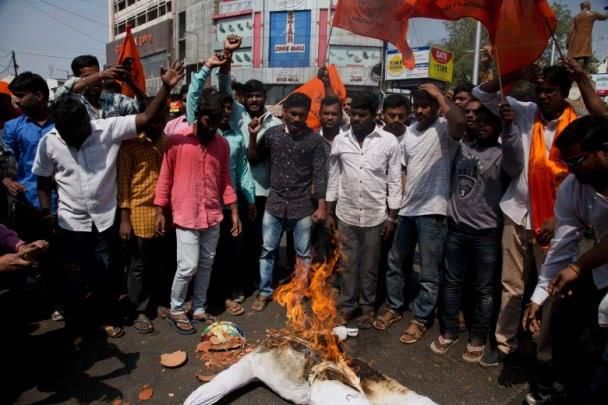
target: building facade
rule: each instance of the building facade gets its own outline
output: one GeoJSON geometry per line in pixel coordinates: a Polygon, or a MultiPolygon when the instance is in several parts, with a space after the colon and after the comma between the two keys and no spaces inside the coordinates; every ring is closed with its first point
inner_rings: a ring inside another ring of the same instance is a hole
{"type": "Polygon", "coordinates": [[[173,35],[174,0],[108,0],[109,29],[108,36],[108,42],[106,46],[106,59],[108,65],[116,63],[125,34],[127,25],[131,27],[146,74],[146,94],[155,94],[161,86],[159,65],[163,64],[167,65],[168,61],[175,58],[173,35]]]}
{"type": "Polygon", "coordinates": [[[380,77],[380,64],[382,60],[382,41],[358,36],[346,31],[330,27],[336,0],[251,0],[176,0],[175,45],[178,57],[184,59],[190,70],[196,69],[197,60],[208,57],[213,51],[221,51],[224,39],[232,33],[243,37],[242,47],[233,56],[233,79],[240,82],[256,79],[265,83],[268,89],[268,102],[273,103],[281,99],[295,88],[315,76],[318,68],[325,63],[336,64],[342,79],[348,91],[377,90],[380,77]]]}

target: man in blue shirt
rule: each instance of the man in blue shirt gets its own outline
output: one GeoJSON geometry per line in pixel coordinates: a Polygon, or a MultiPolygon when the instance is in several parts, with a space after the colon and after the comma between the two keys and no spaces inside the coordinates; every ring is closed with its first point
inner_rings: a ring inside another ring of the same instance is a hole
{"type": "Polygon", "coordinates": [[[17,106],[22,110],[23,114],[5,124],[3,135],[3,141],[14,153],[18,168],[15,176],[5,176],[2,181],[11,195],[24,198],[26,202],[39,209],[36,176],[32,174],[32,167],[39,142],[43,135],[50,131],[54,126],[48,106],[49,90],[47,83],[41,76],[30,72],[25,72],[15,77],[8,87],[12,92],[17,106]]]}

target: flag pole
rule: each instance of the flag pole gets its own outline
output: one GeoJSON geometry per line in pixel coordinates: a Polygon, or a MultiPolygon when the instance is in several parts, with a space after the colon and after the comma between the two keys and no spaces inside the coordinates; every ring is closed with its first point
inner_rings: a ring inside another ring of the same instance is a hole
{"type": "Polygon", "coordinates": [[[543,16],[543,20],[547,28],[550,33],[553,43],[556,47],[561,60],[565,60],[565,58],[554,32],[549,25],[547,19],[543,16]]]}
{"type": "Polygon", "coordinates": [[[493,47],[494,51],[494,59],[496,66],[499,86],[501,97],[501,102],[504,104],[505,100],[502,77],[498,52],[498,49],[494,43],[493,47]]]}
{"type": "Polygon", "coordinates": [[[330,0],[329,5],[328,11],[329,23],[329,31],[326,45],[324,55],[325,55],[324,66],[328,65],[330,61],[330,56],[329,51],[330,47],[330,43],[333,30],[333,21],[332,14],[333,4],[333,0],[330,0]]]}

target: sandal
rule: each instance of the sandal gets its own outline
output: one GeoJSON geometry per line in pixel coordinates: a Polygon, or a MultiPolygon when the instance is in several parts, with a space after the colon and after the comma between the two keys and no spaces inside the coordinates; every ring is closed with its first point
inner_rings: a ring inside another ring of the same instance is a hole
{"type": "Polygon", "coordinates": [[[477,346],[473,346],[469,343],[466,347],[465,351],[462,356],[462,359],[467,362],[474,363],[479,363],[483,355],[485,345],[477,346]]]}
{"type": "Polygon", "coordinates": [[[136,332],[142,334],[148,334],[153,332],[154,328],[153,324],[147,316],[143,314],[139,314],[139,315],[133,322],[133,327],[136,332]]]}
{"type": "Polygon", "coordinates": [[[268,304],[271,300],[271,298],[258,295],[253,303],[251,308],[253,311],[260,312],[264,310],[264,309],[268,304]]]}
{"type": "Polygon", "coordinates": [[[245,310],[236,300],[226,299],[225,302],[226,311],[230,314],[234,316],[238,316],[244,314],[245,310]]]}
{"type": "Polygon", "coordinates": [[[372,324],[374,320],[374,313],[372,312],[368,312],[358,317],[356,322],[359,329],[368,329],[372,328],[372,324]]]}
{"type": "Polygon", "coordinates": [[[122,337],[125,333],[123,329],[122,328],[117,326],[108,325],[102,327],[102,331],[105,333],[108,338],[118,338],[122,337]]]}
{"type": "Polygon", "coordinates": [[[209,314],[205,311],[198,311],[200,312],[195,312],[192,316],[192,321],[195,323],[207,324],[208,325],[213,323],[216,322],[216,318],[209,314]]]}
{"type": "Polygon", "coordinates": [[[442,355],[448,352],[449,348],[453,345],[458,342],[458,337],[452,338],[444,338],[441,334],[430,344],[430,349],[436,354],[442,355]]]}
{"type": "Polygon", "coordinates": [[[169,323],[179,334],[186,335],[194,334],[196,331],[191,322],[185,314],[172,314],[168,312],[165,318],[169,323]],[[179,316],[182,318],[175,318],[175,316],[179,316]]]}
{"type": "Polygon", "coordinates": [[[402,334],[400,338],[400,342],[407,344],[412,344],[418,342],[422,337],[428,328],[421,323],[415,320],[411,320],[408,327],[402,334]]]}
{"type": "Polygon", "coordinates": [[[387,307],[382,314],[375,319],[372,325],[375,329],[383,331],[388,329],[391,325],[401,319],[401,315],[395,311],[387,307]]]}

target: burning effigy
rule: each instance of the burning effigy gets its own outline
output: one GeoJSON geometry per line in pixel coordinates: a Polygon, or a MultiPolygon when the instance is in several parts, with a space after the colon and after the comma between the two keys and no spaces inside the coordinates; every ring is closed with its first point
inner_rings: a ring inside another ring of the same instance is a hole
{"type": "Polygon", "coordinates": [[[194,391],[185,401],[186,405],[212,405],[229,393],[255,381],[261,381],[283,398],[296,404],[367,405],[411,404],[416,405],[435,404],[432,400],[408,389],[394,380],[374,370],[361,360],[347,358],[334,331],[336,325],[337,311],[328,279],[336,267],[340,256],[337,252],[329,262],[308,266],[298,263],[291,281],[277,289],[274,294],[274,301],[285,307],[287,314],[287,325],[285,329],[271,332],[253,351],[245,355],[234,364],[194,391]]]}

